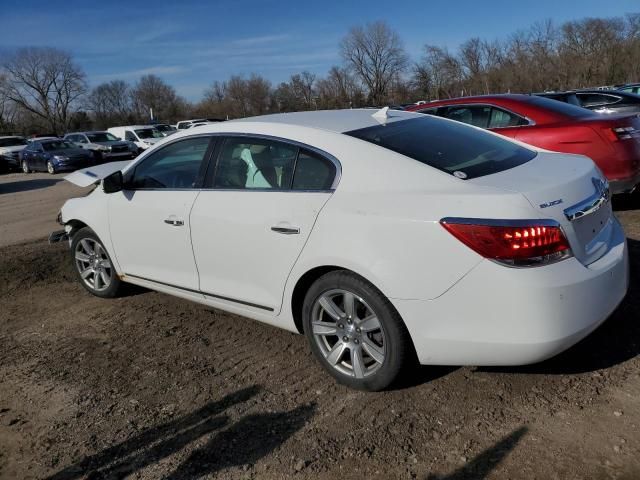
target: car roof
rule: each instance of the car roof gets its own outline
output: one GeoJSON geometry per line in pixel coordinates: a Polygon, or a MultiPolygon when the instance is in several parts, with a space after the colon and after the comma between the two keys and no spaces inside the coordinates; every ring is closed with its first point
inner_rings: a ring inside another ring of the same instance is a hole
{"type": "Polygon", "coordinates": [[[0,139],[5,139],[20,138],[24,138],[23,136],[17,135],[10,135],[6,136],[0,136],[0,139]]]}
{"type": "MultiPolygon", "coordinates": [[[[419,117],[420,114],[389,109],[385,112],[386,118],[381,114],[386,109],[348,109],[346,110],[330,110],[284,113],[266,115],[233,120],[223,123],[230,124],[238,122],[253,122],[291,125],[324,130],[338,133],[342,133],[363,128],[419,117]]],[[[217,123],[211,125],[221,125],[217,123]]]]}
{"type": "Polygon", "coordinates": [[[128,129],[135,129],[150,128],[154,128],[154,125],[128,125],[124,126],[118,126],[109,128],[109,130],[116,129],[121,129],[119,128],[128,129]]]}

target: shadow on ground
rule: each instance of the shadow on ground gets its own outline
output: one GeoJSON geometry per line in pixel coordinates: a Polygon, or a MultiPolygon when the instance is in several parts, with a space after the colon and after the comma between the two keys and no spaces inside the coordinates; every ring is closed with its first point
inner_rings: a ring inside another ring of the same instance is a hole
{"type": "Polygon", "coordinates": [[[173,479],[194,478],[214,473],[225,468],[254,463],[277,448],[304,425],[314,415],[315,405],[307,405],[285,412],[257,414],[248,415],[234,422],[223,412],[233,406],[247,401],[261,391],[259,387],[253,386],[228,395],[193,412],[161,425],[147,429],[132,438],[87,457],[51,476],[48,480],[71,480],[81,478],[99,479],[108,478],[124,478],[177,452],[198,439],[210,436],[206,444],[192,452],[167,478],[173,479]]]}
{"type": "Polygon", "coordinates": [[[584,373],[609,368],[634,358],[640,354],[640,241],[628,239],[628,243],[630,258],[630,286],[626,297],[617,309],[605,323],[583,340],[565,352],[544,362],[532,365],[520,367],[481,367],[478,371],[513,373],[566,374],[584,373]]]}
{"type": "Polygon", "coordinates": [[[0,194],[16,193],[40,189],[49,187],[64,180],[61,178],[52,178],[50,179],[37,179],[16,181],[2,184],[0,184],[0,194]]]}
{"type": "Polygon", "coordinates": [[[491,447],[482,452],[453,473],[446,475],[429,475],[426,480],[462,480],[466,479],[481,480],[486,478],[516,446],[527,431],[527,427],[521,427],[491,447]]]}

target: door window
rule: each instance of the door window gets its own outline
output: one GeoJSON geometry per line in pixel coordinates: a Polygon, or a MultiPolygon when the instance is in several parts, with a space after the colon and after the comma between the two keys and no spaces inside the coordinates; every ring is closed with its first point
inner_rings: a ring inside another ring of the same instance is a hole
{"type": "Polygon", "coordinates": [[[137,142],[138,140],[135,135],[131,132],[130,131],[126,131],[125,134],[125,140],[133,142],[137,142]]]}
{"type": "Polygon", "coordinates": [[[529,124],[527,120],[513,113],[497,108],[493,107],[491,110],[491,114],[488,128],[502,128],[520,126],[529,124]]]}
{"type": "Polygon", "coordinates": [[[242,137],[228,138],[224,143],[219,156],[214,183],[214,188],[227,189],[268,189],[281,190],[290,189],[298,147],[284,143],[265,139],[242,137]]]}
{"type": "Polygon", "coordinates": [[[157,189],[161,188],[180,189],[187,189],[194,188],[198,182],[200,170],[212,137],[197,137],[176,142],[166,146],[148,156],[136,167],[132,177],[128,184],[128,189],[157,189]]]}
{"type": "Polygon", "coordinates": [[[444,114],[444,117],[481,128],[487,128],[491,111],[491,107],[488,106],[473,105],[469,106],[450,107],[444,114]]]}

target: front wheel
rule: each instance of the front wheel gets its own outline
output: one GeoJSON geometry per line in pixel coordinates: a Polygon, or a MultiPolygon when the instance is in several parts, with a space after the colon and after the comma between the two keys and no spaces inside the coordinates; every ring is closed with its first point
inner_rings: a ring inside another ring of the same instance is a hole
{"type": "Polygon", "coordinates": [[[23,160],[22,165],[22,172],[26,174],[31,173],[31,170],[27,161],[25,160],[23,160]]]}
{"type": "Polygon", "coordinates": [[[118,296],[122,291],[122,283],[103,244],[94,232],[90,228],[86,227],[79,230],[73,237],[71,245],[72,262],[79,281],[85,289],[94,295],[105,298],[112,298],[118,296]]]}
{"type": "Polygon", "coordinates": [[[335,271],[327,274],[318,279],[307,292],[303,307],[304,330],[314,354],[324,368],[340,383],[356,389],[374,391],[385,389],[395,381],[401,372],[411,362],[413,349],[410,337],[402,320],[390,301],[374,286],[359,276],[347,271],[335,271]]]}
{"type": "Polygon", "coordinates": [[[55,174],[56,172],[55,167],[51,161],[47,161],[47,172],[50,174],[55,174]]]}

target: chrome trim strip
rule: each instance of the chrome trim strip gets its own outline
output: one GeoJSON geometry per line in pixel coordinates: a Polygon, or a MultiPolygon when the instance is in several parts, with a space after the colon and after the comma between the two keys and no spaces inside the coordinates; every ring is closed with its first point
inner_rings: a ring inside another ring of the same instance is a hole
{"type": "Polygon", "coordinates": [[[564,210],[564,214],[569,221],[573,221],[593,213],[597,211],[610,200],[611,195],[608,181],[593,177],[592,182],[595,188],[595,193],[586,199],[564,210]]]}
{"type": "Polygon", "coordinates": [[[146,281],[189,292],[203,295],[209,297],[219,299],[252,307],[272,312],[274,311],[274,308],[268,307],[245,301],[223,296],[205,292],[204,291],[192,289],[154,280],[148,278],[126,273],[125,272],[124,277],[132,277],[141,280],[146,281]]]}
{"type": "Polygon", "coordinates": [[[478,218],[456,217],[445,217],[440,220],[440,223],[447,224],[454,224],[477,225],[489,226],[526,227],[531,227],[533,223],[537,226],[560,227],[560,225],[557,221],[549,219],[490,219],[478,218]]]}

